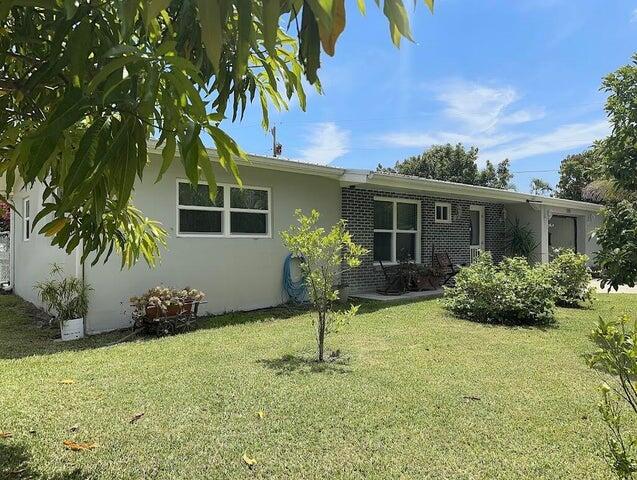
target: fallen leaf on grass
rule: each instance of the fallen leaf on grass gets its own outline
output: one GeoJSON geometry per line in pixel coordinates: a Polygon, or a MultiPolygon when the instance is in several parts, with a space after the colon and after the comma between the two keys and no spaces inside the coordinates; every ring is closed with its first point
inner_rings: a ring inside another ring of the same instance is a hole
{"type": "Polygon", "coordinates": [[[62,442],[66,448],[73,451],[78,451],[91,450],[95,448],[97,444],[93,443],[77,442],[70,440],[66,440],[62,442]]]}
{"type": "Polygon", "coordinates": [[[71,379],[65,379],[61,381],[58,383],[65,385],[70,385],[75,383],[75,380],[71,379]]]}
{"type": "Polygon", "coordinates": [[[245,452],[242,457],[243,462],[251,468],[257,463],[256,459],[252,458],[247,455],[247,452],[245,452]]]}
{"type": "Polygon", "coordinates": [[[6,432],[0,431],[0,438],[5,439],[12,438],[13,436],[14,435],[10,432],[6,432]]]}
{"type": "Polygon", "coordinates": [[[464,399],[470,401],[480,401],[481,399],[480,397],[474,396],[463,396],[464,399]]]}
{"type": "Polygon", "coordinates": [[[144,412],[139,412],[141,413],[134,414],[129,423],[132,424],[136,422],[141,419],[144,415],[144,412]]]}
{"type": "Polygon", "coordinates": [[[265,416],[266,415],[264,411],[261,410],[257,412],[257,416],[261,419],[263,419],[265,416]]]}

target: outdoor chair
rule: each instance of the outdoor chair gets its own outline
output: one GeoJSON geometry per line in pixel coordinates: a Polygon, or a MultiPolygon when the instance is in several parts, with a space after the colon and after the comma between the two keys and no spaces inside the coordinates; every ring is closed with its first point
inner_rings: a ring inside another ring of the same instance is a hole
{"type": "Polygon", "coordinates": [[[441,284],[446,285],[460,272],[461,266],[457,264],[453,264],[447,252],[440,252],[438,253],[433,253],[432,264],[434,267],[440,271],[443,279],[441,284]]]}

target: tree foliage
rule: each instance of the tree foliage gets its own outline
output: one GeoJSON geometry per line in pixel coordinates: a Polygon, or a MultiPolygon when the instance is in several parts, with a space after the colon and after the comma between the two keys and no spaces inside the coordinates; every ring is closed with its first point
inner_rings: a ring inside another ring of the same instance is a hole
{"type": "Polygon", "coordinates": [[[555,197],[560,198],[581,201],[599,201],[590,195],[586,195],[586,190],[592,182],[603,178],[603,171],[602,160],[599,153],[594,147],[581,153],[569,155],[562,160],[559,171],[560,177],[555,190],[555,197]]]}
{"type": "Polygon", "coordinates": [[[384,167],[380,164],[376,170],[383,172],[396,173],[446,181],[504,189],[513,189],[514,187],[511,183],[513,176],[510,171],[510,163],[507,158],[495,167],[491,161],[487,161],[484,169],[479,169],[477,163],[479,153],[477,147],[472,147],[467,150],[462,144],[433,145],[420,155],[412,156],[402,161],[397,162],[394,167],[384,167]]]}
{"type": "Polygon", "coordinates": [[[292,226],[286,231],[280,233],[284,244],[292,253],[301,259],[301,267],[308,290],[310,300],[317,313],[317,318],[314,323],[315,327],[317,344],[317,360],[321,363],[324,359],[324,342],[326,335],[335,330],[340,322],[356,314],[358,307],[353,305],[348,312],[342,313],[334,311],[334,304],[339,298],[339,291],[335,285],[343,270],[343,263],[349,268],[354,268],[360,265],[362,256],[368,253],[366,249],[354,243],[349,233],[346,229],[345,221],[341,220],[328,231],[318,226],[319,212],[313,210],[310,216],[306,216],[298,209],[296,213],[298,224],[292,226]]]}
{"type": "Polygon", "coordinates": [[[602,212],[603,222],[595,233],[600,247],[596,260],[601,269],[604,284],[616,289],[623,284],[634,285],[637,280],[637,174],[637,98],[637,54],[631,64],[622,67],[604,79],[602,89],[609,93],[605,109],[612,127],[611,134],[601,142],[600,150],[604,160],[604,168],[613,193],[608,199],[606,208],[602,212]]]}
{"type": "MultiPolygon", "coordinates": [[[[33,224],[47,220],[41,231],[53,238],[53,243],[70,251],[83,240],[84,259],[94,253],[94,262],[114,249],[123,251],[126,266],[142,257],[152,264],[166,233],[145,217],[132,229],[123,228],[134,214],[130,202],[136,178],[141,180],[147,165],[147,140],[156,134],[163,158],[159,177],[169,168],[178,150],[188,178],[193,184],[203,177],[215,191],[215,173],[202,139],[211,137],[223,166],[241,183],[236,159],[244,155],[238,144],[223,131],[223,119],[239,120],[253,100],[261,105],[264,128],[268,127],[268,109],[284,109],[293,97],[305,108],[304,80],[320,89],[318,74],[322,54],[334,55],[336,43],[346,24],[346,0],[120,0],[109,2],[90,0],[6,0],[0,3],[0,174],[6,181],[5,197],[11,194],[19,176],[27,185],[39,180],[45,184],[44,208],[33,224]]],[[[403,0],[375,1],[387,18],[392,41],[398,46],[402,38],[411,39],[409,20],[403,0]]],[[[365,12],[365,0],[357,1],[358,9],[365,12]]],[[[433,0],[424,1],[432,9],[433,0]]]]}
{"type": "Polygon", "coordinates": [[[548,182],[540,178],[535,178],[531,179],[530,186],[530,192],[535,195],[539,195],[548,196],[552,194],[554,190],[548,182]]]}

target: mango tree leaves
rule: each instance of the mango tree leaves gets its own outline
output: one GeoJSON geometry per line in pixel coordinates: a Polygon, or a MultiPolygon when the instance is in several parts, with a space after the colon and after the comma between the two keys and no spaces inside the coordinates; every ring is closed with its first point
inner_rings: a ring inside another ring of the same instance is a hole
{"type": "MultiPolygon", "coordinates": [[[[305,109],[304,79],[320,90],[318,73],[322,53],[334,56],[337,40],[346,27],[347,0],[116,0],[108,3],[85,0],[11,0],[0,5],[0,175],[8,186],[1,198],[11,195],[18,177],[28,185],[38,180],[44,183],[43,207],[32,223],[44,223],[39,230],[68,252],[81,245],[83,260],[107,258],[113,250],[121,254],[124,267],[143,259],[153,266],[167,232],[130,205],[135,183],[141,180],[147,165],[147,141],[155,137],[162,156],[156,181],[160,181],[179,151],[188,179],[193,183],[205,178],[215,193],[215,170],[201,137],[209,134],[216,148],[219,162],[241,184],[237,160],[246,155],[222,127],[224,119],[239,119],[256,97],[262,111],[264,129],[269,127],[268,108],[285,109],[294,96],[305,109]]],[[[397,45],[401,38],[412,38],[404,0],[375,0],[389,21],[392,39],[397,45]]],[[[365,13],[365,0],[357,0],[355,8],[365,13]]],[[[425,0],[425,4],[433,9],[433,0],[425,0]]]]}

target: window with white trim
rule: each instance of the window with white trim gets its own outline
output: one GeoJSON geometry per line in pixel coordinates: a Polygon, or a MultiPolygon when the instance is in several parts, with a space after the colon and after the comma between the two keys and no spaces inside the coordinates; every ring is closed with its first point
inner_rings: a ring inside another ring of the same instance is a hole
{"type": "Polygon", "coordinates": [[[451,223],[451,203],[435,202],[435,223],[451,223]]]}
{"type": "Polygon", "coordinates": [[[210,197],[207,183],[200,183],[196,188],[186,181],[178,181],[177,188],[177,231],[180,236],[266,237],[270,235],[271,202],[269,189],[257,187],[242,187],[219,184],[214,201],[210,197]]]}
{"type": "Polygon", "coordinates": [[[30,205],[30,200],[28,197],[23,200],[23,237],[24,241],[28,241],[30,238],[31,228],[30,205]]]}
{"type": "Polygon", "coordinates": [[[414,200],[381,198],[374,198],[374,261],[393,262],[408,260],[420,261],[420,203],[414,200]]]}

